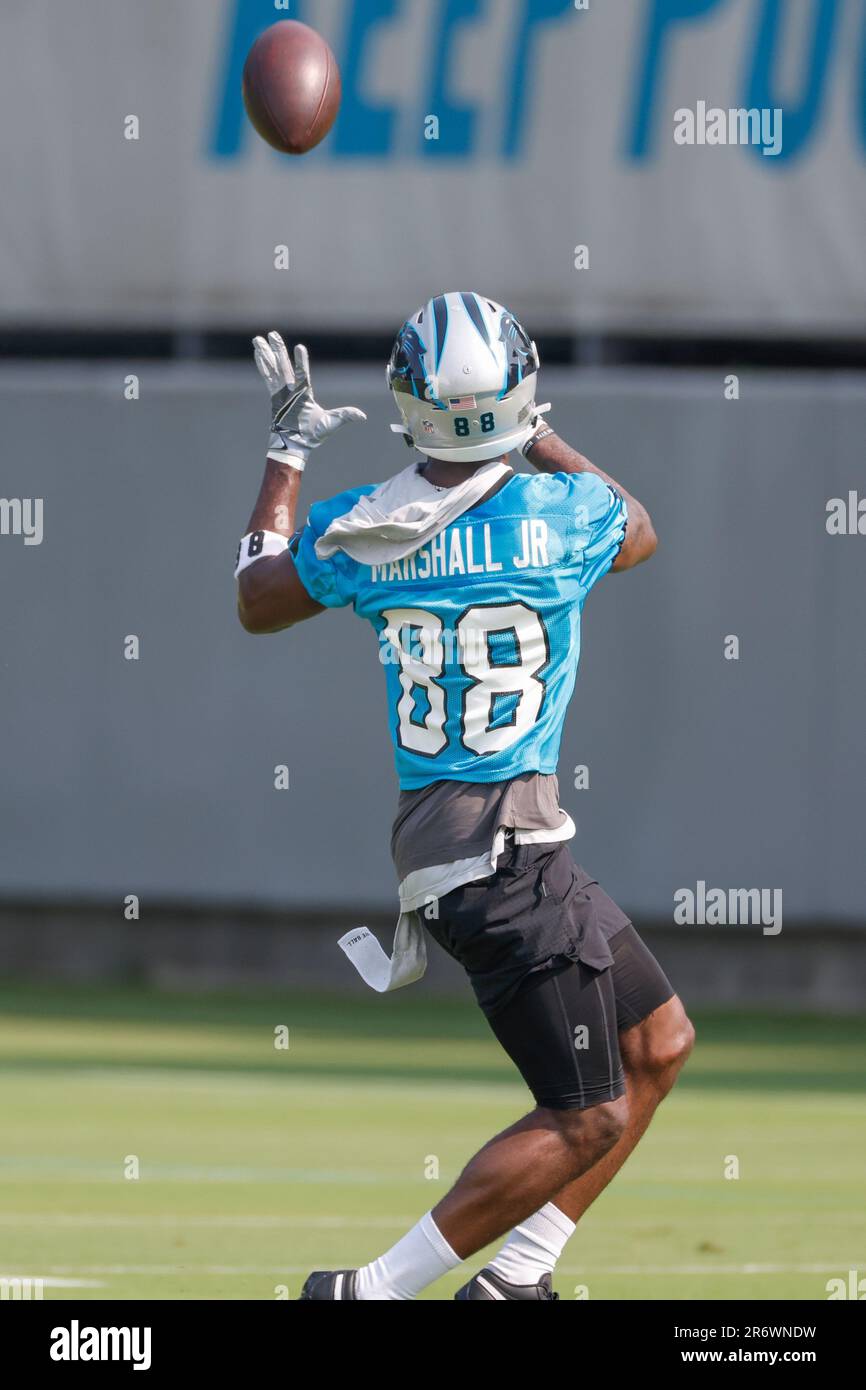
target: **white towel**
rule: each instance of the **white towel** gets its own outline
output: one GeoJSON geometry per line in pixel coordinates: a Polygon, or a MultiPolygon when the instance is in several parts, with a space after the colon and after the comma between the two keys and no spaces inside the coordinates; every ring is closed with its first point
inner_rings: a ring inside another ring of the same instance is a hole
{"type": "Polygon", "coordinates": [[[361,498],[347,513],[333,520],[315,544],[316,555],[325,560],[340,549],[357,562],[368,565],[380,565],[404,558],[435,537],[458,517],[475,506],[496,483],[513,471],[499,459],[486,464],[457,486],[441,489],[428,482],[418,471],[418,464],[414,463],[361,498]]]}
{"type": "Polygon", "coordinates": [[[397,924],[391,954],[387,955],[374,935],[365,925],[346,933],[338,940],[338,944],[367,984],[378,993],[389,992],[415,982],[424,975],[427,962],[425,932],[417,912],[402,911],[397,924]]]}

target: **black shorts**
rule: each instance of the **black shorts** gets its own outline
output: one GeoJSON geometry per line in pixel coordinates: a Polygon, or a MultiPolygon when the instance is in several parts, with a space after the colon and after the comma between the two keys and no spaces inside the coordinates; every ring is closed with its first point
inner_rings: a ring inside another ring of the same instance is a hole
{"type": "Polygon", "coordinates": [[[638,1023],[674,995],[673,987],[625,914],[573,860],[565,844],[508,846],[493,876],[457,888],[439,900],[437,920],[424,920],[433,937],[464,967],[494,1033],[516,1065],[538,1105],[550,1108],[587,1108],[624,1094],[624,1079],[617,1035],[638,1023]]]}

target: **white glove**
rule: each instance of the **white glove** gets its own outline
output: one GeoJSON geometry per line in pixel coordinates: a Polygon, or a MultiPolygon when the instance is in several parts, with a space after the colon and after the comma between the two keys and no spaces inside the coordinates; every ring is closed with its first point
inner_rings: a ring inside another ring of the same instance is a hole
{"type": "Polygon", "coordinates": [[[271,397],[272,415],[268,457],[303,470],[311,450],[319,446],[348,420],[363,421],[368,417],[361,410],[353,407],[344,407],[329,411],[320,407],[314,398],[310,378],[309,356],[306,347],[298,343],[294,350],[294,369],[282,337],[276,332],[270,332],[266,341],[263,337],[254,337],[255,363],[268,388],[271,397]]]}

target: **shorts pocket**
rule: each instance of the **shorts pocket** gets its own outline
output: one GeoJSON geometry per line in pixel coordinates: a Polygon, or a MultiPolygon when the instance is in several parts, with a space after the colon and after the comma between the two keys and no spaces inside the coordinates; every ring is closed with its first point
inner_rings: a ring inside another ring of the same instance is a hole
{"type": "Polygon", "coordinates": [[[599,910],[600,891],[597,882],[574,862],[568,850],[563,846],[553,855],[543,870],[545,891],[555,904],[560,916],[563,938],[562,955],[573,961],[581,961],[597,970],[607,969],[613,962],[604,931],[599,910]]]}
{"type": "Polygon", "coordinates": [[[558,905],[566,906],[584,886],[592,881],[575,863],[565,846],[558,846],[547,854],[540,867],[540,882],[543,895],[558,905]]]}

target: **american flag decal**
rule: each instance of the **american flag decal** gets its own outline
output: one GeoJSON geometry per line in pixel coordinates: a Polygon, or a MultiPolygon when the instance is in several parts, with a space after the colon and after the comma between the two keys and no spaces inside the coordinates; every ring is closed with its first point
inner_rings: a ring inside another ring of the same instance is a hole
{"type": "Polygon", "coordinates": [[[476,408],[476,398],[474,394],[453,398],[449,398],[449,408],[454,410],[459,409],[472,409],[476,408]]]}

